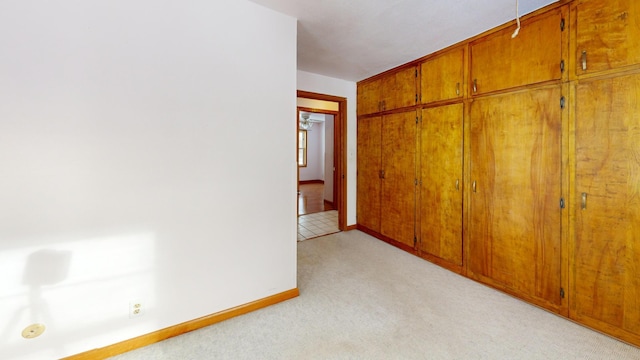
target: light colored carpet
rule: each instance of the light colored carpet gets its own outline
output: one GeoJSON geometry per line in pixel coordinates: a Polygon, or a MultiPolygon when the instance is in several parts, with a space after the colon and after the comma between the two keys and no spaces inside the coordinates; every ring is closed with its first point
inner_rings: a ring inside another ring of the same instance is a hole
{"type": "Polygon", "coordinates": [[[610,359],[623,360],[640,359],[640,349],[595,332],[450,272],[402,251],[358,231],[349,231],[309,240],[298,244],[300,297],[196,331],[112,358],[119,360],[146,359],[436,359],[610,359]]]}

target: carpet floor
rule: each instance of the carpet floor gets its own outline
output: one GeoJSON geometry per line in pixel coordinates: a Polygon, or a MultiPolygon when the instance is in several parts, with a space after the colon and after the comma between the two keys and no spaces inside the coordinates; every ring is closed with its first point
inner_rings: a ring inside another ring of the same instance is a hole
{"type": "Polygon", "coordinates": [[[151,359],[432,359],[585,359],[640,360],[640,349],[593,331],[441,268],[380,241],[359,231],[351,231],[326,236],[298,243],[298,283],[300,297],[111,358],[115,360],[151,359]]]}

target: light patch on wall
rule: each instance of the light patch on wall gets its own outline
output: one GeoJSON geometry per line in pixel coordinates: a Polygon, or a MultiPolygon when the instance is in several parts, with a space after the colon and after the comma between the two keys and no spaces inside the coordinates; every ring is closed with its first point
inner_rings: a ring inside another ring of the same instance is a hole
{"type": "MultiPolygon", "coordinates": [[[[65,344],[62,340],[71,336],[85,341],[92,336],[101,337],[108,333],[110,328],[117,328],[116,324],[129,320],[129,301],[134,298],[144,300],[145,312],[152,312],[155,290],[154,268],[155,264],[155,235],[150,232],[117,235],[49,245],[45,248],[29,247],[0,252],[0,290],[0,318],[4,320],[0,325],[0,345],[5,356],[29,356],[34,341],[45,341],[52,344],[65,344]],[[37,339],[25,341],[20,333],[27,325],[41,323],[47,327],[47,331],[37,339]],[[83,336],[72,336],[71,332],[82,332],[83,336]],[[131,294],[122,299],[122,292],[131,294]],[[83,329],[83,323],[88,327],[83,329]]],[[[41,351],[43,357],[48,355],[41,351]]]]}

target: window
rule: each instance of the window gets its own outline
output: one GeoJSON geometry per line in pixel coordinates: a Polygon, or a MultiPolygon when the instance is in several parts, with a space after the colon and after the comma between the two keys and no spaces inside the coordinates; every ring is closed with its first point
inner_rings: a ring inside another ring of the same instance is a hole
{"type": "Polygon", "coordinates": [[[307,130],[299,130],[298,141],[298,158],[297,156],[299,168],[300,167],[306,167],[307,165],[307,130]]]}

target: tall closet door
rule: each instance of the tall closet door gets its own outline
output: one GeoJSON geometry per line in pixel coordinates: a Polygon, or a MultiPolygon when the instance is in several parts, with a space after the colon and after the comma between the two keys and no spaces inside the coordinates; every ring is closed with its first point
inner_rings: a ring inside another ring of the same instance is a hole
{"type": "Polygon", "coordinates": [[[575,238],[573,263],[575,267],[571,280],[573,287],[571,302],[572,306],[571,317],[587,324],[635,343],[640,343],[640,74],[576,84],[576,181],[574,201],[575,207],[575,238]]]}
{"type": "Polygon", "coordinates": [[[470,105],[471,176],[470,199],[469,247],[468,268],[470,276],[497,287],[551,310],[558,311],[561,304],[561,210],[559,204],[561,197],[561,87],[556,87],[477,99],[470,105]]]}
{"type": "Polygon", "coordinates": [[[422,123],[420,137],[420,162],[421,166],[420,175],[420,251],[446,261],[457,266],[462,266],[462,190],[463,146],[463,104],[455,104],[422,110],[422,123]]]}
{"type": "Polygon", "coordinates": [[[381,192],[382,150],[382,118],[379,116],[375,117],[358,119],[357,149],[358,153],[357,160],[357,223],[368,228],[373,231],[380,232],[380,221],[381,209],[380,200],[381,192]]]}
{"type": "Polygon", "coordinates": [[[416,111],[388,115],[383,118],[382,131],[382,166],[383,172],[381,205],[382,209],[381,222],[381,234],[410,247],[414,247],[415,226],[416,184],[416,111]]]}

